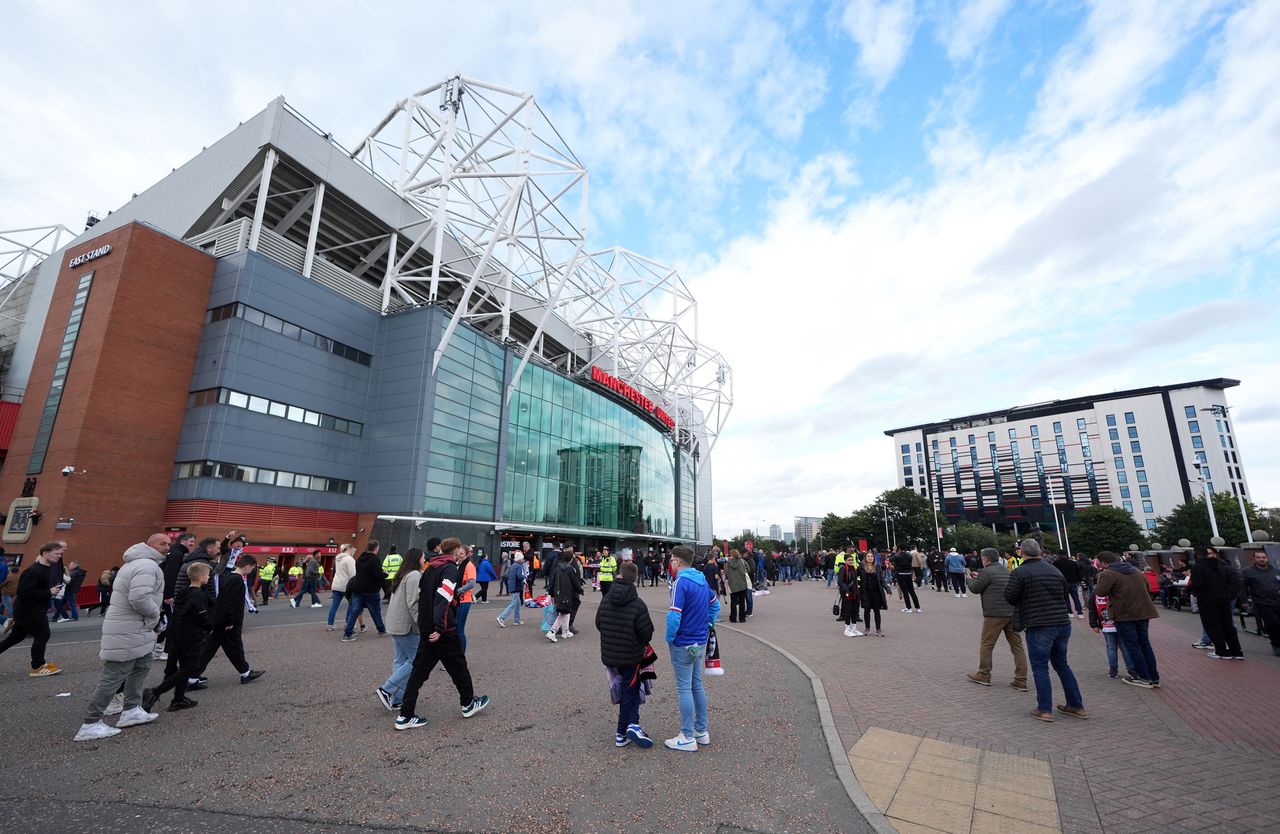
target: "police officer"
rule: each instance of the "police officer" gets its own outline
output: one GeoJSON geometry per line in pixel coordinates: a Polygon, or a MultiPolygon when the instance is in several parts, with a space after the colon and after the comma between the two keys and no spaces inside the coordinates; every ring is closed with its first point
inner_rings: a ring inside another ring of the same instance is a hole
{"type": "Polygon", "coordinates": [[[389,601],[391,594],[393,581],[402,563],[403,558],[397,551],[397,547],[393,544],[382,562],[382,567],[384,574],[383,593],[384,601],[389,601]]]}
{"type": "Polygon", "coordinates": [[[277,564],[275,559],[271,557],[259,570],[259,588],[262,598],[264,606],[268,604],[272,588],[277,575],[277,564]]]}
{"type": "Polygon", "coordinates": [[[293,594],[293,590],[300,587],[304,570],[301,564],[296,562],[287,570],[288,582],[288,592],[293,594]]]}
{"type": "Polygon", "coordinates": [[[600,589],[603,596],[607,595],[617,569],[617,560],[609,551],[608,546],[603,546],[601,550],[601,556],[598,571],[598,577],[600,589]]]}

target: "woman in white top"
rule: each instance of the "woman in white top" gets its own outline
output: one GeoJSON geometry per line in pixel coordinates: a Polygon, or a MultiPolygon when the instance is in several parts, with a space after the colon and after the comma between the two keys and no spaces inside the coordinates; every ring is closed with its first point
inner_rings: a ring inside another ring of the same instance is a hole
{"type": "Polygon", "coordinates": [[[388,607],[385,625],[387,633],[392,636],[393,648],[393,658],[391,676],[375,691],[379,700],[388,710],[398,709],[417,653],[420,639],[418,623],[421,572],[425,562],[423,551],[419,548],[410,548],[405,555],[392,584],[392,594],[388,607]]]}
{"type": "MultiPolygon", "coordinates": [[[[347,599],[350,606],[347,590],[348,583],[355,573],[355,560],[353,554],[354,547],[349,544],[344,544],[339,547],[339,552],[335,560],[334,576],[331,586],[331,603],[328,615],[326,631],[335,631],[335,618],[343,599],[347,599]]],[[[358,618],[359,630],[363,632],[367,628],[362,613],[358,618]]]]}

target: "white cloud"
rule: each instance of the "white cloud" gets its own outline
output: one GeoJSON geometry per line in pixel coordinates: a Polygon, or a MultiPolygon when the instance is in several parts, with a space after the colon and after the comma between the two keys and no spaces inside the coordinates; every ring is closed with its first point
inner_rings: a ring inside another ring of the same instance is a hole
{"type": "Polygon", "coordinates": [[[894,76],[905,57],[913,39],[918,21],[913,0],[850,0],[844,11],[841,21],[844,28],[859,47],[858,67],[871,81],[876,92],[881,91],[894,76]]]}
{"type": "MultiPolygon", "coordinates": [[[[755,518],[846,512],[896,482],[885,429],[1039,400],[1218,376],[1239,377],[1245,384],[1229,394],[1242,412],[1271,413],[1280,341],[1260,317],[1280,306],[1280,282],[1267,270],[1243,285],[1219,276],[1233,273],[1242,255],[1270,251],[1280,227],[1280,103],[1264,90],[1280,88],[1280,6],[1261,4],[1240,10],[1224,25],[1216,61],[1205,65],[1206,83],[1169,106],[1139,108],[1141,85],[1131,73],[1116,76],[1113,89],[1096,71],[1093,50],[1112,51],[1092,29],[1070,48],[1074,63],[1094,79],[1093,102],[1056,92],[1076,86],[1062,63],[1040,101],[1040,117],[1060,125],[1054,138],[1035,125],[1021,137],[992,149],[965,137],[936,159],[932,186],[863,194],[835,214],[818,209],[834,192],[822,177],[796,177],[791,191],[776,201],[767,228],[734,242],[693,284],[706,310],[704,337],[721,347],[734,366],[738,401],[733,421],[717,448],[717,530],[732,534],[755,518]],[[1156,334],[1150,311],[1180,300],[1190,309],[1161,320],[1178,334],[1156,334]],[[770,489],[771,473],[789,473],[786,491],[770,489]],[[1216,316],[1222,327],[1196,327],[1196,316],[1216,316]],[[1055,98],[1066,119],[1047,109],[1055,98]]],[[[1240,438],[1254,491],[1263,501],[1280,502],[1280,459],[1262,422],[1240,424],[1240,438]]],[[[1143,59],[1150,80],[1179,47],[1175,38],[1143,59]]]]}
{"type": "Polygon", "coordinates": [[[938,26],[939,39],[946,49],[949,58],[953,61],[961,61],[971,58],[978,49],[989,37],[1011,4],[1011,0],[966,0],[953,15],[943,19],[938,26]]]}

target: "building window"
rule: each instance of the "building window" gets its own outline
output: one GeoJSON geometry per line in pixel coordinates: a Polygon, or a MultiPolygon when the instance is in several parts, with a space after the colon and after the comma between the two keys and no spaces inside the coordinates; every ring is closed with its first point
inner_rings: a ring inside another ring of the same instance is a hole
{"type": "Polygon", "coordinates": [[[1033,424],[1030,428],[1030,432],[1032,437],[1038,437],[1039,435],[1038,426],[1033,424]]]}
{"type": "Polygon", "coordinates": [[[989,431],[987,437],[989,443],[995,443],[996,439],[994,431],[989,431]]]}
{"type": "Polygon", "coordinates": [[[1123,470],[1125,467],[1125,460],[1121,457],[1116,457],[1114,460],[1114,465],[1117,470],[1123,470]]]}
{"type": "Polygon", "coordinates": [[[1143,455],[1135,455],[1133,459],[1134,464],[1135,468],[1141,468],[1145,467],[1143,455]]]}
{"type": "Polygon", "coordinates": [[[57,360],[38,425],[27,470],[28,475],[39,474],[43,469],[54,424],[60,405],[92,282],[94,273],[90,271],[79,279],[57,360]]]}
{"type": "Polygon", "coordinates": [[[904,476],[909,478],[912,474],[911,466],[903,467],[904,476]]]}
{"type": "Polygon", "coordinates": [[[1133,412],[1126,412],[1124,415],[1124,420],[1127,425],[1135,425],[1135,416],[1133,412]]]}
{"type": "Polygon", "coordinates": [[[1119,439],[1119,434],[1117,428],[1110,428],[1108,431],[1108,435],[1110,440],[1114,441],[1119,439]]]}
{"type": "Polygon", "coordinates": [[[1145,484],[1139,486],[1139,493],[1140,497],[1145,498],[1151,498],[1150,487],[1145,484]]]}
{"type": "Polygon", "coordinates": [[[1111,450],[1113,455],[1118,455],[1122,454],[1122,445],[1118,442],[1113,442],[1111,445],[1111,450]]]}
{"type": "Polygon", "coordinates": [[[1203,464],[1207,464],[1207,456],[1205,452],[1201,451],[1195,453],[1196,460],[1203,464]]]}
{"type": "Polygon", "coordinates": [[[974,446],[976,441],[975,435],[971,434],[967,437],[968,445],[974,446]]]}
{"type": "Polygon", "coordinates": [[[1036,437],[1032,439],[1033,450],[1041,450],[1041,443],[1040,438],[1036,437]]]}
{"type": "Polygon", "coordinates": [[[1125,484],[1128,482],[1127,473],[1123,471],[1116,472],[1117,482],[1121,484],[1125,484]]]}
{"type": "Polygon", "coordinates": [[[1053,424],[1053,430],[1055,434],[1060,434],[1062,430],[1061,427],[1061,422],[1055,421],[1053,424]]]}
{"type": "Polygon", "coordinates": [[[272,416],[357,436],[363,436],[363,423],[313,411],[296,406],[269,400],[226,388],[213,388],[192,392],[189,396],[189,407],[195,407],[220,404],[267,414],[272,416]]]}
{"type": "Polygon", "coordinates": [[[1147,478],[1145,470],[1136,470],[1135,474],[1137,479],[1138,483],[1142,484],[1147,482],[1147,478]]]}
{"type": "Polygon", "coordinates": [[[1189,431],[1193,433],[1199,433],[1200,431],[1198,420],[1189,420],[1188,425],[1189,431]]]}
{"type": "Polygon", "coordinates": [[[1202,437],[1199,435],[1193,435],[1191,439],[1193,448],[1196,449],[1203,449],[1204,445],[1202,437]]]}
{"type": "Polygon", "coordinates": [[[1122,506],[1124,510],[1132,514],[1133,512],[1133,505],[1132,501],[1127,500],[1122,502],[1122,506]]]}
{"type": "Polygon", "coordinates": [[[957,440],[954,436],[949,439],[949,444],[952,449],[955,449],[957,446],[957,440]]]}
{"type": "Polygon", "coordinates": [[[915,448],[916,452],[921,452],[923,447],[921,442],[916,442],[915,444],[915,448]]]}
{"type": "Polygon", "coordinates": [[[1008,436],[1010,440],[1014,440],[1017,436],[1016,431],[1013,427],[1008,430],[1008,436]]]}
{"type": "Polygon", "coordinates": [[[1185,406],[1184,410],[1186,417],[1191,418],[1196,417],[1196,410],[1194,406],[1190,405],[1185,406]]]}
{"type": "Polygon", "coordinates": [[[1152,501],[1148,500],[1144,500],[1142,503],[1143,512],[1149,514],[1154,513],[1153,505],[1152,501]]]}
{"type": "Polygon", "coordinates": [[[1141,446],[1140,441],[1135,440],[1130,442],[1131,453],[1141,453],[1141,446]]]}
{"type": "Polygon", "coordinates": [[[1147,518],[1146,521],[1146,528],[1151,531],[1156,530],[1157,524],[1156,519],[1152,518],[1147,518]]]}
{"type": "Polygon", "coordinates": [[[1083,417],[1077,419],[1077,429],[1080,431],[1086,431],[1086,421],[1083,417]]]}
{"type": "Polygon", "coordinates": [[[1116,418],[1114,414],[1108,414],[1105,419],[1107,425],[1113,427],[1117,425],[1116,418]]]}
{"type": "Polygon", "coordinates": [[[1227,439],[1225,435],[1220,435],[1220,443],[1223,448],[1227,448],[1227,439]]]}
{"type": "Polygon", "coordinates": [[[175,479],[208,478],[235,480],[249,483],[330,493],[350,495],[354,493],[355,482],[340,479],[294,473],[215,461],[190,461],[175,464],[175,479]]]}
{"type": "Polygon", "coordinates": [[[230,318],[240,318],[249,323],[319,348],[324,351],[364,366],[370,366],[372,358],[370,354],[283,320],[241,303],[236,302],[208,310],[206,316],[206,324],[230,318]]]}
{"type": "Polygon", "coordinates": [[[939,447],[939,441],[936,437],[932,441],[932,448],[936,451],[939,447]]]}
{"type": "Polygon", "coordinates": [[[1127,486],[1120,486],[1120,494],[1123,499],[1127,499],[1131,497],[1130,488],[1127,486]]]}
{"type": "Polygon", "coordinates": [[[909,444],[902,444],[900,452],[907,455],[910,451],[909,444]]]}
{"type": "Polygon", "coordinates": [[[1138,432],[1135,426],[1130,426],[1127,430],[1128,437],[1131,439],[1135,439],[1138,438],[1138,432]]]}

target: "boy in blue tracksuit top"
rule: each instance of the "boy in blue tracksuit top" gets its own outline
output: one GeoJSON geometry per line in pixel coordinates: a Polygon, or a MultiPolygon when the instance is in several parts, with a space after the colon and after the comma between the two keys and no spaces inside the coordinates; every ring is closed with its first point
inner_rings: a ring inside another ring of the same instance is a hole
{"type": "Polygon", "coordinates": [[[674,548],[670,556],[678,573],[671,590],[672,600],[666,623],[666,640],[669,645],[681,720],[681,732],[664,742],[668,748],[683,751],[695,751],[699,745],[711,744],[708,728],[706,695],[703,686],[703,656],[711,627],[718,620],[720,605],[716,591],[709,586],[704,575],[692,568],[693,550],[687,546],[681,545],[674,548]]]}

